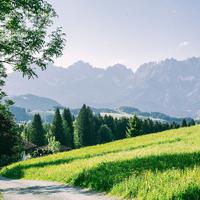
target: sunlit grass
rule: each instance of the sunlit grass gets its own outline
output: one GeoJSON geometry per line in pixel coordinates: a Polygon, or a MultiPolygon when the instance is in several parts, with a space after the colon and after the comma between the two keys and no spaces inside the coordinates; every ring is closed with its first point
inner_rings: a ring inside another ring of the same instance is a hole
{"type": "Polygon", "coordinates": [[[195,200],[200,199],[200,126],[194,126],[194,127],[178,129],[129,139],[122,140],[102,145],[84,148],[64,153],[57,154],[17,163],[2,169],[0,175],[6,176],[12,178],[19,178],[56,181],[70,185],[85,187],[98,191],[102,191],[115,196],[119,196],[124,198],[131,199],[137,198],[138,199],[182,199],[195,200]]]}

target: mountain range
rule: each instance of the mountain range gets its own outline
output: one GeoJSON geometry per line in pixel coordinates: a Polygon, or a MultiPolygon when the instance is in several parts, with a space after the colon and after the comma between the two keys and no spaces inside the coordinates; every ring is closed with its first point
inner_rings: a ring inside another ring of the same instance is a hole
{"type": "Polygon", "coordinates": [[[160,112],[179,117],[197,117],[200,109],[200,58],[195,57],[181,61],[174,59],[169,59],[159,62],[152,62],[141,65],[135,73],[129,68],[121,64],[117,64],[106,69],[96,68],[87,63],[80,61],[66,68],[58,67],[51,65],[48,67],[46,71],[37,71],[38,76],[39,78],[28,80],[27,78],[23,78],[21,74],[17,72],[9,74],[5,88],[6,92],[12,96],[31,94],[51,98],[63,105],[72,108],[81,107],[83,103],[84,103],[93,107],[101,108],[103,107],[114,108],[122,106],[130,106],[138,108],[143,111],[148,112],[160,112]]]}

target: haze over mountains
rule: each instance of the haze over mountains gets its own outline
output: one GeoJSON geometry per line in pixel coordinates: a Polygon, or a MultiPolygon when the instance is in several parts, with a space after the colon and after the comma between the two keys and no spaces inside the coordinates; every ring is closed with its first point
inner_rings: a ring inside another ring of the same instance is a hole
{"type": "Polygon", "coordinates": [[[30,80],[22,78],[21,74],[14,72],[9,75],[5,89],[8,94],[13,96],[14,95],[31,94],[51,98],[57,101],[62,105],[73,108],[78,107],[85,103],[93,107],[103,107],[112,108],[122,106],[132,106],[138,108],[143,111],[150,112],[152,111],[165,113],[170,115],[184,117],[197,117],[200,109],[200,58],[191,58],[183,61],[178,61],[174,59],[167,59],[159,63],[153,62],[141,65],[135,73],[130,69],[120,64],[115,65],[106,69],[102,69],[93,67],[90,64],[80,61],[67,68],[49,66],[47,70],[43,72],[38,71],[39,79],[30,80]]]}

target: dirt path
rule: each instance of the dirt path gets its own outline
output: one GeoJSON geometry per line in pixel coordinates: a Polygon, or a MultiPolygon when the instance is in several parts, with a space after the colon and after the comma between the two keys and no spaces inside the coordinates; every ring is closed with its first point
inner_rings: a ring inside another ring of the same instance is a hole
{"type": "MultiPolygon", "coordinates": [[[[104,195],[77,188],[64,185],[62,185],[58,183],[43,181],[34,181],[20,180],[16,180],[6,179],[2,177],[0,177],[0,192],[2,192],[4,197],[3,199],[6,200],[111,200],[111,198],[104,196],[104,195]]],[[[116,200],[114,199],[112,198],[112,200],[116,200]]]]}

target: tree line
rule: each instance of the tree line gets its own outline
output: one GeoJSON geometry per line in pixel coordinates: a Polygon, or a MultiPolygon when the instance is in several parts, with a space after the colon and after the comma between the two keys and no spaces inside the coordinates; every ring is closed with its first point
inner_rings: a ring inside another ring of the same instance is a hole
{"type": "MultiPolygon", "coordinates": [[[[31,123],[24,125],[22,131],[22,135],[24,139],[33,143],[40,147],[45,145],[54,146],[58,148],[61,146],[66,146],[71,149],[100,144],[129,137],[133,137],[141,135],[163,131],[176,128],[190,126],[195,124],[194,120],[191,120],[188,124],[184,118],[181,125],[174,122],[172,123],[167,123],[153,120],[149,118],[145,119],[141,119],[136,116],[129,118],[121,117],[123,118],[115,118],[109,115],[102,116],[93,114],[91,108],[85,105],[83,105],[78,114],[76,118],[71,114],[70,109],[64,109],[62,113],[57,107],[53,120],[51,124],[43,124],[41,118],[39,114],[35,114],[31,123]]],[[[57,150],[52,149],[53,152],[57,150]]]]}

